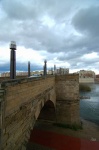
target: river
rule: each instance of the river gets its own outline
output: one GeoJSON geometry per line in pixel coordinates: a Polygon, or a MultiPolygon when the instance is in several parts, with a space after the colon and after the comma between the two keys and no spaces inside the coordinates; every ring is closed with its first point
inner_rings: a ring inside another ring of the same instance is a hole
{"type": "Polygon", "coordinates": [[[80,92],[80,96],[87,96],[91,98],[89,99],[81,99],[80,102],[80,117],[86,120],[90,121],[99,125],[99,84],[88,84],[91,88],[91,92],[80,92]]]}

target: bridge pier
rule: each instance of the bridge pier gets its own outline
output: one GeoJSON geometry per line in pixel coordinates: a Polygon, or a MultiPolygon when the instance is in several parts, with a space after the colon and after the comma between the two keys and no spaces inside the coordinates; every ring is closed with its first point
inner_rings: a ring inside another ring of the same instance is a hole
{"type": "Polygon", "coordinates": [[[78,75],[70,74],[68,75],[62,75],[56,76],[55,80],[56,86],[56,122],[60,124],[67,124],[71,125],[75,124],[80,125],[79,107],[79,100],[80,102],[79,95],[79,77],[78,75]]]}

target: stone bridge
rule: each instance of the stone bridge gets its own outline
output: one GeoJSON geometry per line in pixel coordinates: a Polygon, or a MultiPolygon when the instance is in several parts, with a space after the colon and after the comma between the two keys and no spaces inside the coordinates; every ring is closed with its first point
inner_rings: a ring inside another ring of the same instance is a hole
{"type": "Polygon", "coordinates": [[[80,125],[79,110],[79,76],[74,74],[68,74],[70,75],[66,75],[48,76],[44,77],[44,76],[36,78],[26,78],[13,80],[3,81],[1,82],[0,95],[0,120],[1,118],[0,131],[1,131],[0,140],[2,148],[2,150],[23,150],[26,145],[30,135],[31,130],[39,116],[41,111],[45,104],[48,108],[49,106],[49,112],[52,105],[53,105],[55,112],[55,116],[56,116],[55,120],[57,123],[70,124],[75,124],[80,125]]]}

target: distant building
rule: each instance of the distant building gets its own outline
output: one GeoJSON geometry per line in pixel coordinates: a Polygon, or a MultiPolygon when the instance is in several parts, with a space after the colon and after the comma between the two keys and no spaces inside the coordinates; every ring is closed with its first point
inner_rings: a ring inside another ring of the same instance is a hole
{"type": "Polygon", "coordinates": [[[37,71],[35,71],[31,72],[31,75],[43,75],[43,71],[41,70],[37,71]]]}
{"type": "Polygon", "coordinates": [[[95,78],[95,72],[90,70],[80,70],[79,73],[79,77],[82,78],[95,78]]]}
{"type": "Polygon", "coordinates": [[[65,74],[69,74],[69,68],[58,68],[60,69],[56,69],[56,74],[61,74],[61,75],[65,74]]]}
{"type": "Polygon", "coordinates": [[[77,73],[79,73],[79,82],[82,83],[94,83],[95,79],[95,72],[90,70],[81,70],[77,73]]]}
{"type": "Polygon", "coordinates": [[[52,70],[48,70],[47,73],[48,74],[50,75],[54,73],[54,71],[52,70]]]}
{"type": "Polygon", "coordinates": [[[1,73],[1,77],[10,77],[10,72],[3,72],[5,73],[1,73]]]}
{"type": "MultiPolygon", "coordinates": [[[[27,76],[28,74],[28,72],[21,71],[23,72],[20,71],[18,72],[16,72],[16,76],[27,76]]],[[[5,73],[1,73],[1,77],[10,77],[10,72],[3,72],[5,73]]]]}
{"type": "Polygon", "coordinates": [[[99,74],[98,75],[97,73],[96,78],[99,78],[99,74]]]}
{"type": "Polygon", "coordinates": [[[24,71],[18,71],[20,72],[16,72],[16,76],[28,76],[28,72],[24,71]]]}
{"type": "Polygon", "coordinates": [[[95,83],[99,83],[99,75],[98,73],[95,77],[95,83]]]}

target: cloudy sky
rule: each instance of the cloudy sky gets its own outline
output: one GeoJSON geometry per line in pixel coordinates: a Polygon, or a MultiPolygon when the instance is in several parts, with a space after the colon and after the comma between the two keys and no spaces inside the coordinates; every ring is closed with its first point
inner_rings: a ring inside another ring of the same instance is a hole
{"type": "Polygon", "coordinates": [[[27,70],[27,62],[30,61],[31,63],[31,70],[37,70],[43,68],[44,61],[46,58],[48,68],[53,67],[55,63],[57,67],[64,67],[69,68],[71,72],[77,71],[82,69],[95,71],[98,75],[99,71],[99,0],[0,0],[0,72],[9,71],[10,67],[10,51],[9,47],[10,41],[16,41],[17,47],[16,53],[17,65],[17,70],[22,71],[27,70]]]}

